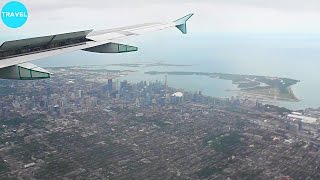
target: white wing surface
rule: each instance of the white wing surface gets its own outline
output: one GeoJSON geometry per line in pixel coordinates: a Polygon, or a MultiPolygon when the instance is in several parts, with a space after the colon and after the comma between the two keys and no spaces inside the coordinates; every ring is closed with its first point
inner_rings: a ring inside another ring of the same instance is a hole
{"type": "Polygon", "coordinates": [[[97,31],[89,30],[67,33],[33,38],[18,40],[4,42],[0,47],[0,78],[13,79],[29,79],[27,80],[46,78],[50,78],[50,73],[43,69],[38,67],[34,71],[35,65],[28,63],[26,67],[25,63],[34,60],[48,57],[70,52],[78,50],[82,50],[99,53],[121,53],[137,51],[138,47],[115,43],[112,41],[131,36],[135,36],[150,32],[157,31],[173,27],[177,27],[183,34],[187,34],[186,25],[186,21],[194,14],[190,14],[170,23],[151,23],[131,26],[97,31]],[[21,69],[26,69],[32,72],[40,72],[36,75],[32,75],[36,73],[29,73],[30,75],[25,74],[21,77],[21,69]],[[27,68],[32,67],[34,68],[27,68]]]}

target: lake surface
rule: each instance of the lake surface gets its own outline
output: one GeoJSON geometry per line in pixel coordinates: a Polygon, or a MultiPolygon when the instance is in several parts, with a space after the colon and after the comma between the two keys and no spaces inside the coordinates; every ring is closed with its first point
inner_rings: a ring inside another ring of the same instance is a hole
{"type": "MultiPolygon", "coordinates": [[[[292,87],[296,96],[302,101],[298,102],[280,102],[279,105],[294,109],[302,109],[310,107],[316,108],[320,107],[320,35],[294,34],[290,35],[286,34],[250,34],[246,35],[242,34],[190,34],[186,36],[180,36],[173,32],[167,32],[156,36],[152,35],[147,35],[141,38],[129,39],[125,43],[139,47],[139,51],[134,53],[122,54],[98,54],[83,52],[77,52],[50,58],[34,62],[42,66],[64,66],[87,65],[97,65],[125,63],[151,63],[159,62],[173,64],[193,64],[193,66],[179,67],[149,67],[144,69],[140,68],[113,66],[109,66],[108,69],[117,69],[138,70],[140,71],[121,78],[131,81],[152,80],[157,80],[164,81],[165,75],[147,75],[142,72],[147,71],[187,71],[214,72],[238,74],[248,74],[268,76],[286,77],[300,80],[301,82],[292,87]]],[[[168,78],[168,84],[176,88],[182,88],[189,91],[202,91],[204,94],[217,97],[229,97],[234,94],[225,90],[237,88],[229,81],[214,79],[203,76],[184,76],[170,75],[168,78]]]]}

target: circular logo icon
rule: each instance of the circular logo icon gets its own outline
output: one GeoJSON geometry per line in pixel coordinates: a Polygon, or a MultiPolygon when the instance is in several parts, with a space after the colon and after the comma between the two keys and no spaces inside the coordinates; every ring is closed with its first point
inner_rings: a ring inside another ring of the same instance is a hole
{"type": "Polygon", "coordinates": [[[1,15],[2,20],[5,25],[11,28],[18,28],[25,24],[28,18],[28,12],[26,8],[22,3],[16,1],[13,1],[9,2],[2,8],[1,15]]]}

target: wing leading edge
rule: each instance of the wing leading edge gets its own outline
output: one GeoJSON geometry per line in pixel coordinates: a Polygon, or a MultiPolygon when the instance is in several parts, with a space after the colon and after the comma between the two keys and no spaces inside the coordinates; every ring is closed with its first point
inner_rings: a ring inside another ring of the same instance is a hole
{"type": "MultiPolygon", "coordinates": [[[[18,77],[20,74],[10,75],[10,72],[19,72],[19,71],[8,69],[8,67],[24,67],[20,65],[22,64],[34,60],[57,55],[74,51],[79,50],[101,53],[120,53],[138,51],[137,47],[114,43],[113,41],[131,36],[135,36],[150,32],[162,30],[174,27],[178,28],[183,34],[187,34],[186,21],[194,14],[190,14],[170,23],[151,23],[112,29],[96,31],[90,30],[54,35],[4,42],[0,47],[0,78],[6,78],[15,79],[11,77],[18,77]]],[[[34,79],[31,77],[27,78],[17,78],[20,79],[34,79]]],[[[49,73],[42,69],[41,69],[41,72],[49,73]]],[[[40,77],[43,78],[50,77],[50,73],[48,76],[40,77]]]]}

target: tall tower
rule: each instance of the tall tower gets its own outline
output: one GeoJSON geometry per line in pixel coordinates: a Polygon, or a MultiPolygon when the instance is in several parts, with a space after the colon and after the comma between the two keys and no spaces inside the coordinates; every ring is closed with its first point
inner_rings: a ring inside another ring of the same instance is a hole
{"type": "Polygon", "coordinates": [[[165,83],[164,96],[164,104],[168,104],[169,100],[168,99],[168,91],[167,78],[167,73],[165,76],[165,83]]]}
{"type": "Polygon", "coordinates": [[[165,97],[167,97],[167,73],[165,76],[165,97]]]}

